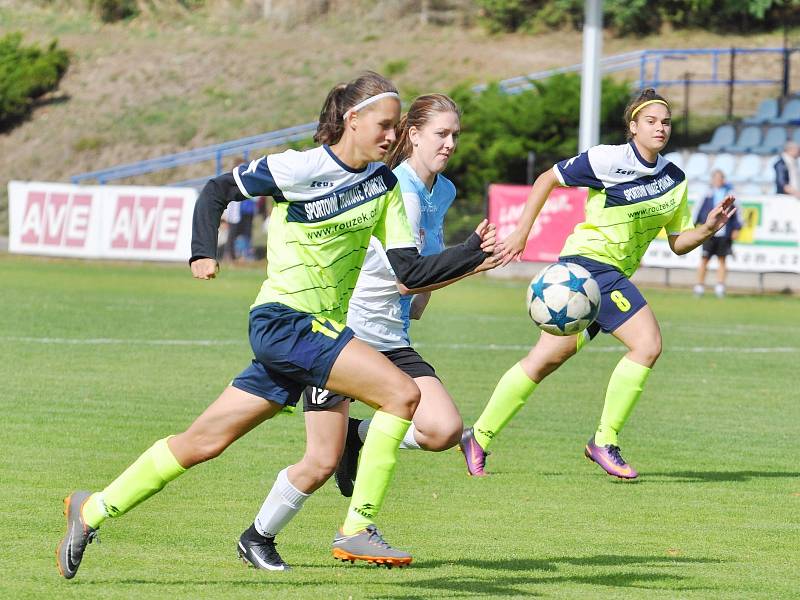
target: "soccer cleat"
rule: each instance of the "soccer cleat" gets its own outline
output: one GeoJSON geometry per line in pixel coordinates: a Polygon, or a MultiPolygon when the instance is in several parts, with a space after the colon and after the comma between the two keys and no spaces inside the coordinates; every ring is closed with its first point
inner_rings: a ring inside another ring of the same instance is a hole
{"type": "Polygon", "coordinates": [[[362,420],[350,418],[348,422],[348,428],[344,451],[337,467],[334,473],[334,478],[341,494],[345,497],[352,497],[357,472],[359,456],[363,443],[358,433],[358,428],[362,420]]]}
{"type": "Polygon", "coordinates": [[[371,564],[385,565],[388,569],[394,566],[402,567],[412,563],[412,556],[408,553],[393,548],[385,541],[375,525],[369,525],[368,527],[352,535],[345,535],[339,530],[334,538],[332,552],[334,558],[353,563],[357,560],[365,561],[371,564]]]}
{"type": "Polygon", "coordinates": [[[64,512],[67,524],[66,533],[56,552],[57,564],[60,574],[67,579],[73,578],[76,574],[81,562],[86,546],[94,540],[98,539],[97,534],[98,530],[87,525],[83,519],[81,512],[83,506],[87,500],[91,496],[91,492],[85,491],[76,491],[64,499],[64,512]]]}
{"type": "Polygon", "coordinates": [[[469,475],[476,477],[483,477],[488,475],[484,469],[487,454],[475,438],[473,428],[466,428],[463,433],[459,445],[460,449],[464,456],[469,475]]]}
{"type": "Polygon", "coordinates": [[[240,537],[237,548],[239,558],[247,565],[258,569],[270,571],[287,571],[291,569],[284,561],[277,551],[274,536],[270,537],[261,535],[252,524],[240,537]]]}
{"type": "Polygon", "coordinates": [[[584,453],[587,458],[597,464],[606,471],[609,475],[628,480],[637,478],[639,473],[628,464],[624,460],[620,453],[620,448],[615,445],[598,446],[594,441],[594,435],[586,444],[584,453]]]}

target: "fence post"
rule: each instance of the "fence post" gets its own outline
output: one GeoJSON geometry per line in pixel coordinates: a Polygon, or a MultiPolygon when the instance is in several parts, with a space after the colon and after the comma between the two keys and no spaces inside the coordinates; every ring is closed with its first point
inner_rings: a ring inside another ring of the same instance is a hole
{"type": "Polygon", "coordinates": [[[729,74],[728,97],[727,116],[727,120],[731,121],[733,117],[734,99],[735,64],[736,48],[731,46],[730,51],[730,70],[729,74]]]}
{"type": "Polygon", "coordinates": [[[527,155],[526,176],[526,181],[527,185],[532,185],[534,182],[534,170],[536,157],[536,153],[533,151],[529,151],[527,155]]]}

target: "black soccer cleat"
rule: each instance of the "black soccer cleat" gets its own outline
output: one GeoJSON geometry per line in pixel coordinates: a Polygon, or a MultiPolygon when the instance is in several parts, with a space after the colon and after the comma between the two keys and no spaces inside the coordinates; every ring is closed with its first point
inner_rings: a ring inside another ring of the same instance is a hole
{"type": "Polygon", "coordinates": [[[291,569],[284,561],[277,551],[274,537],[263,536],[256,530],[254,525],[251,525],[240,537],[237,548],[239,558],[247,565],[258,569],[270,571],[287,571],[291,569]]]}
{"type": "Polygon", "coordinates": [[[88,526],[83,519],[81,512],[82,507],[91,495],[89,491],[76,491],[64,499],[64,512],[67,524],[66,532],[64,537],[56,550],[57,566],[61,575],[67,579],[73,578],[76,574],[82,560],[83,555],[87,545],[97,538],[97,529],[88,526]]]}
{"type": "Polygon", "coordinates": [[[358,429],[362,420],[350,418],[348,422],[348,428],[344,451],[333,476],[341,494],[345,497],[352,497],[357,473],[359,456],[360,451],[363,445],[363,441],[359,438],[358,429]]]}

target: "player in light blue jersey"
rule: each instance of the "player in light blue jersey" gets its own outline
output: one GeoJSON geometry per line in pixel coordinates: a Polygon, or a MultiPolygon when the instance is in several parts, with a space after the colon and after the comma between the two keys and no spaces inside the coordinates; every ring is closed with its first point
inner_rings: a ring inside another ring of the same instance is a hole
{"type": "Polygon", "coordinates": [[[577,263],[585,267],[598,282],[601,293],[600,311],[595,323],[579,335],[560,337],[543,332],[529,354],[504,374],[475,426],[466,430],[461,442],[470,475],[485,476],[486,449],[527,400],[539,383],[573,355],[599,331],[612,334],[628,348],[610,377],[598,429],[585,445],[584,454],[610,475],[623,479],[635,479],[639,473],[621,457],[618,436],[638,400],[649,375],[661,353],[661,334],[656,317],[639,290],[630,279],[650,243],[664,228],[672,251],[680,255],[695,249],[724,225],[735,212],[732,195],[722,200],[699,226],[694,227],[687,205],[686,179],[682,170],[659,154],[668,143],[671,131],[671,110],[666,100],[648,88],[629,104],[624,115],[628,143],[596,146],[572,158],[560,162],[537,178],[515,230],[502,243],[505,264],[522,253],[532,226],[549,194],[557,185],[588,187],[585,222],[577,225],[561,251],[560,261],[577,263]]]}

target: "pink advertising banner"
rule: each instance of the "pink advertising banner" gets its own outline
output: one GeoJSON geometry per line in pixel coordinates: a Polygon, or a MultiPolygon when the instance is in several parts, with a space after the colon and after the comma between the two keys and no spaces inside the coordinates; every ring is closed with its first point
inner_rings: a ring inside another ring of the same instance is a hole
{"type": "MultiPolygon", "coordinates": [[[[557,260],[565,240],[577,224],[584,220],[584,209],[587,193],[585,189],[575,188],[557,187],[549,197],[531,230],[526,248],[521,258],[528,261],[553,262],[557,260]]],[[[501,241],[513,230],[524,208],[531,186],[504,184],[490,184],[488,194],[488,218],[497,228],[498,237],[501,241]]]]}

